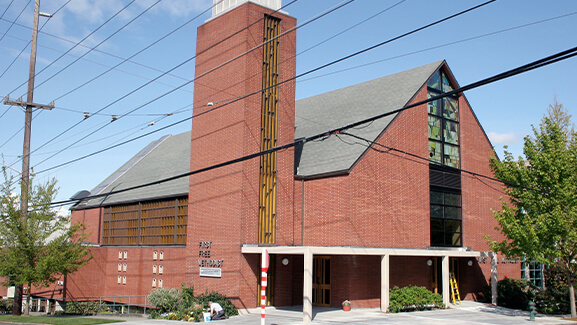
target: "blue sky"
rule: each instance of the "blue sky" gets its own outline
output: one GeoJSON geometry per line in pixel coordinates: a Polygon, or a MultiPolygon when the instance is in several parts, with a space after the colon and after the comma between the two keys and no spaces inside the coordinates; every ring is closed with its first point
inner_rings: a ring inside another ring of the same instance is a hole
{"type": "MultiPolygon", "coordinates": [[[[41,12],[52,13],[68,3],[49,20],[40,17],[40,26],[45,24],[39,35],[34,102],[45,103],[55,100],[57,109],[35,113],[32,128],[32,165],[40,181],[52,176],[58,179],[60,190],[57,198],[62,201],[82,189],[90,190],[150,142],[166,134],[177,134],[191,129],[190,120],[131,143],[66,166],[42,172],[47,169],[176,122],[192,115],[193,82],[148,105],[143,104],[193,79],[196,28],[210,17],[211,0],[163,0],[152,6],[158,0],[136,0],[99,30],[95,30],[131,1],[125,0],[46,0],[41,3],[41,12]],[[199,17],[155,45],[81,88],[77,87],[125,60],[184,23],[199,17]],[[187,60],[191,60],[128,97],[123,96],[187,60]],[[78,125],[52,142],[47,142],[77,123],[78,125]],[[76,144],[71,144],[103,126],[104,128],[76,144]],[[118,30],[151,6],[150,10],[119,31],[118,30]],[[112,123],[112,114],[122,118],[112,123]],[[81,45],[73,48],[74,44],[84,39],[81,45]],[[84,112],[92,116],[84,121],[84,112]],[[132,114],[123,115],[136,108],[132,114]]],[[[445,59],[460,85],[465,85],[575,46],[577,23],[577,1],[500,0],[469,13],[309,75],[298,81],[296,94],[298,99],[445,59]]],[[[297,37],[297,68],[299,74],[357,51],[392,38],[483,2],[448,0],[425,1],[421,0],[357,0],[336,11],[299,29],[297,37]]],[[[577,58],[573,58],[464,93],[500,156],[506,144],[517,157],[521,152],[523,137],[531,133],[531,125],[538,125],[555,96],[577,118],[577,92],[575,86],[577,58]]],[[[26,94],[30,49],[25,47],[31,37],[33,0],[0,0],[0,95],[16,98],[26,94]]],[[[0,151],[6,164],[20,171],[22,150],[24,114],[21,109],[4,105],[0,110],[0,151]]],[[[286,9],[300,24],[345,1],[339,0],[299,0],[286,9]]]]}

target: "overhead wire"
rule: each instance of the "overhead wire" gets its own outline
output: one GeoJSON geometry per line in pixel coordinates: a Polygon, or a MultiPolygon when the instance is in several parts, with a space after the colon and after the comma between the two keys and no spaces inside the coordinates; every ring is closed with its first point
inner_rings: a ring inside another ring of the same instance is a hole
{"type": "MultiPolygon", "coordinates": [[[[150,80],[150,78],[135,73],[131,71],[116,68],[114,70],[122,73],[144,79],[150,80]]],[[[111,68],[112,66],[103,63],[99,61],[88,59],[82,56],[81,60],[97,65],[107,68],[111,68]]],[[[37,46],[59,53],[63,53],[65,52],[54,48],[43,45],[39,45],[37,46]]],[[[18,37],[9,34],[9,37],[25,42],[30,42],[18,37]]],[[[146,68],[156,71],[162,71],[149,66],[143,65],[146,68]]],[[[189,79],[175,75],[170,76],[184,80],[188,80],[189,79]]],[[[70,53],[66,54],[71,57],[77,58],[80,56],[70,53]]],[[[167,83],[159,82],[159,84],[164,85],[170,87],[175,87],[167,83]]],[[[95,53],[99,50],[93,47],[87,47],[88,49],[92,49],[95,53]]],[[[130,60],[129,60],[126,61],[133,64],[139,64],[135,62],[130,60]]],[[[55,109],[60,109],[59,107],[55,107],[55,109]]],[[[123,57],[122,60],[126,60],[123,57]]]]}
{"type": "MultiPolygon", "coordinates": [[[[342,132],[338,135],[344,135],[360,140],[364,141],[368,143],[367,147],[378,152],[387,153],[389,151],[394,151],[415,158],[424,162],[430,163],[430,159],[427,157],[420,156],[407,151],[398,149],[393,147],[382,144],[375,140],[370,140],[348,132],[342,132]],[[382,147],[388,150],[386,152],[378,149],[373,148],[374,145],[382,147]]],[[[516,184],[504,181],[494,177],[485,175],[475,172],[459,168],[451,167],[454,169],[467,174],[477,177],[483,178],[505,184],[509,186],[522,187],[522,188],[534,190],[533,189],[516,184]]]]}
{"type": "Polygon", "coordinates": [[[545,19],[511,27],[488,33],[483,34],[454,41],[439,45],[416,51],[406,53],[390,57],[343,69],[299,80],[299,82],[303,82],[325,77],[336,74],[357,69],[375,64],[384,62],[416,54],[425,52],[436,49],[470,41],[494,35],[543,23],[577,14],[577,11],[545,19]]]}
{"type": "MultiPolygon", "coordinates": [[[[139,14],[126,23],[120,28],[118,29],[103,40],[70,63],[65,66],[58,71],[35,86],[34,89],[36,89],[55,77],[70,67],[84,57],[90,53],[96,48],[97,48],[101,45],[106,42],[135,21],[141,17],[150,10],[163,0],[157,0],[149,6],[143,11],[139,14]]],[[[56,100],[60,99],[65,96],[59,96],[56,100]]]]}
{"type": "MultiPolygon", "coordinates": [[[[79,46],[79,44],[83,42],[94,34],[115,18],[117,16],[125,10],[137,0],[132,0],[104,22],[94,30],[83,38],[83,39],[78,42],[55,60],[50,63],[40,71],[36,73],[34,77],[39,75],[57,62],[74,49],[79,46]]],[[[12,91],[13,92],[17,91],[19,88],[28,83],[28,80],[27,80],[21,84],[12,91]]]]}
{"type": "MultiPolygon", "coordinates": [[[[209,49],[215,46],[236,35],[242,31],[255,24],[256,22],[232,34],[210,46],[210,47],[202,51],[167,71],[162,72],[162,74],[156,77],[132,91],[126,94],[105,106],[98,110],[94,113],[90,113],[90,115],[94,115],[98,114],[107,108],[115,104],[121,100],[129,96],[139,90],[147,86],[180,67],[196,58],[196,56],[203,53],[209,49]]],[[[168,36],[177,30],[183,27],[192,21],[200,17],[209,10],[210,10],[224,0],[220,0],[204,11],[176,29],[155,42],[156,43],[168,36]]],[[[42,145],[34,150],[33,152],[43,147],[69,131],[77,126],[85,120],[81,120],[42,145]]],[[[299,0],[293,0],[288,4],[272,12],[273,13],[277,12],[289,6],[299,0]]],[[[73,145],[83,140],[82,138],[73,144],[73,145]]],[[[261,17],[257,22],[263,19],[265,19],[261,17]]],[[[127,114],[122,114],[118,116],[126,115],[127,114]]],[[[178,89],[180,89],[184,86],[182,86],[178,89]]],[[[45,161],[39,162],[41,163],[45,161]]]]}
{"type": "MultiPolygon", "coordinates": [[[[179,86],[164,93],[142,104],[119,116],[118,119],[130,114],[161,99],[185,86],[190,84],[196,80],[236,60],[266,44],[269,40],[258,45],[252,48],[205,72],[197,76],[193,79],[184,83],[179,86]]],[[[321,18],[330,13],[342,7],[355,1],[356,0],[347,0],[320,15],[282,33],[272,39],[277,39],[284,35],[304,26],[316,20],[321,18]]],[[[67,150],[70,146],[74,145],[109,125],[107,124],[90,134],[76,141],[72,144],[53,155],[37,163],[36,166],[41,164],[55,156],[61,152],[67,150]]],[[[148,84],[147,83],[116,100],[97,111],[99,112],[123,99],[139,90],[148,84]]]]}
{"type": "MultiPolygon", "coordinates": [[[[2,73],[1,75],[0,73],[0,78],[2,78],[5,74],[13,65],[17,60],[23,53],[31,43],[32,41],[30,40],[13,60],[2,73]]],[[[40,26],[39,31],[41,31],[44,27],[50,20],[50,19],[65,7],[71,0],[69,0],[65,3],[59,8],[54,12],[51,15],[48,19],[43,22],[42,26],[40,26]]],[[[6,31],[3,35],[7,35],[8,31],[6,31]]]]}
{"type": "MultiPolygon", "coordinates": [[[[577,12],[572,12],[567,14],[557,16],[545,19],[500,30],[455,41],[417,51],[407,53],[383,59],[352,67],[308,78],[298,80],[297,82],[303,82],[339,73],[356,69],[406,56],[444,47],[477,39],[530,26],[577,14],[577,12]]],[[[318,43],[319,45],[359,25],[361,23],[358,23],[318,43]]],[[[361,22],[365,22],[390,9],[404,1],[406,0],[403,0],[392,6],[382,10],[361,22]]],[[[315,45],[304,50],[298,53],[297,56],[311,50],[318,45],[315,45]]],[[[69,110],[70,111],[82,114],[83,112],[59,107],[55,107],[55,109],[69,110]]],[[[164,113],[156,115],[167,117],[168,114],[164,113]]],[[[145,116],[153,116],[156,114],[141,114],[145,116]]],[[[172,113],[177,114],[184,111],[179,110],[172,113]]],[[[131,114],[134,116],[139,116],[139,114],[131,114]]],[[[97,115],[95,112],[89,115],[97,115]]],[[[187,111],[192,110],[192,108],[185,110],[187,111]]],[[[2,115],[6,114],[6,110],[2,115]]]]}
{"type": "MultiPolygon", "coordinates": [[[[413,108],[450,96],[454,95],[505,79],[543,67],[564,60],[577,56],[577,47],[568,49],[530,63],[478,81],[442,94],[430,97],[424,100],[381,114],[358,121],[307,137],[301,138],[289,143],[234,159],[188,172],[147,183],[129,187],[124,189],[115,190],[100,194],[91,195],[82,200],[92,199],[117,194],[167,182],[181,178],[216,169],[248,160],[278,151],[284,150],[329,136],[345,133],[349,129],[413,108]]],[[[60,204],[68,204],[81,201],[79,200],[65,200],[51,203],[55,205],[60,204]]]]}
{"type": "Polygon", "coordinates": [[[1,16],[0,14],[0,18],[4,17],[4,16],[11,6],[13,4],[14,0],[11,0],[7,7],[6,8],[3,12],[1,16]]]}
{"type": "MultiPolygon", "coordinates": [[[[190,120],[198,117],[236,102],[267,90],[271,88],[291,81],[319,70],[325,68],[379,47],[401,38],[415,33],[426,28],[436,25],[449,19],[454,18],[489,4],[497,0],[490,0],[481,4],[459,12],[408,32],[401,35],[366,48],[348,55],[344,57],[325,64],[279,82],[266,88],[260,89],[236,98],[195,115],[181,120],[164,127],[135,138],[123,142],[80,157],[37,172],[37,174],[51,170],[85,159],[92,156],[131,142],[173,126],[190,120]]],[[[223,65],[219,65],[210,72],[223,65]]]]}
{"type": "MultiPolygon", "coordinates": [[[[20,12],[14,21],[8,28],[5,34],[0,38],[0,42],[3,40],[7,32],[14,26],[16,22],[20,17],[28,6],[29,6],[32,1],[33,0],[29,0],[28,2],[20,12]]],[[[9,8],[5,9],[8,10],[8,9],[9,8]]],[[[4,14],[6,12],[5,10],[4,14]]],[[[4,15],[3,13],[2,17],[4,15]]]]}
{"type": "MultiPolygon", "coordinates": [[[[45,32],[41,32],[42,35],[46,35],[61,41],[76,45],[78,47],[85,48],[89,50],[93,47],[86,45],[82,44],[78,44],[78,42],[71,40],[65,38],[60,36],[45,32]]],[[[115,59],[122,60],[125,58],[99,49],[93,49],[93,51],[110,57],[115,59]]],[[[145,64],[134,61],[127,61],[133,64],[153,71],[160,72],[164,72],[161,70],[145,64]]],[[[18,26],[28,29],[31,29],[31,27],[21,24],[15,22],[13,23],[18,26]]],[[[173,77],[184,80],[188,80],[188,79],[180,76],[174,75],[170,75],[173,77]]],[[[11,21],[0,17],[0,20],[12,23],[14,21],[11,21]]],[[[17,38],[17,37],[10,35],[10,37],[17,38]]],[[[64,55],[70,55],[69,53],[64,55]]]]}

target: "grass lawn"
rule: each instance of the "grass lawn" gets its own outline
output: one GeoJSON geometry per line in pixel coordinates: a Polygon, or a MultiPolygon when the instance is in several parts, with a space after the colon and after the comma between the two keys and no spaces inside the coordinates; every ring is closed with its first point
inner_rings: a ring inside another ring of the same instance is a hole
{"type": "Polygon", "coordinates": [[[2,315],[0,318],[0,322],[5,322],[26,323],[66,325],[70,324],[79,325],[103,324],[112,323],[123,322],[125,321],[117,320],[101,319],[78,317],[73,316],[71,317],[59,317],[37,316],[22,316],[2,315]]]}

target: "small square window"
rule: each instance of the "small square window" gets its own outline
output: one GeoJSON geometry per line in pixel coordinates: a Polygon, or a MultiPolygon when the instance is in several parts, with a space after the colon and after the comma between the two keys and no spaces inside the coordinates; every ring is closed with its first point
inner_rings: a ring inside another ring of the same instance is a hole
{"type": "Polygon", "coordinates": [[[158,256],[158,252],[157,251],[153,251],[153,260],[157,260],[158,256]]]}
{"type": "Polygon", "coordinates": [[[127,270],[127,263],[124,263],[123,266],[123,271],[126,272],[127,270]]]}
{"type": "Polygon", "coordinates": [[[158,268],[159,274],[163,274],[163,265],[159,265],[159,270],[158,268]]]}
{"type": "Polygon", "coordinates": [[[159,260],[163,260],[164,258],[164,251],[160,251],[159,258],[159,260]]]}

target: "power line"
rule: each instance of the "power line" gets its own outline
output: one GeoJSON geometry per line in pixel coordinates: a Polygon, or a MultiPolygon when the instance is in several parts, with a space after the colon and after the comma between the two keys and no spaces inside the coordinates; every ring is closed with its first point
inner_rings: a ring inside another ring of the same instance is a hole
{"type": "MultiPolygon", "coordinates": [[[[184,83],[177,87],[164,93],[145,103],[134,108],[118,117],[121,118],[155,102],[164,97],[176,91],[202,77],[226,65],[263,46],[269,40],[260,44],[229,60],[199,75],[193,79],[184,83]]],[[[274,39],[280,38],[282,36],[306,25],[340,8],[355,1],[356,0],[347,0],[320,15],[300,25],[290,29],[273,38],[274,39]]],[[[36,166],[48,160],[88,137],[106,127],[108,124],[103,126],[99,129],[76,141],[72,144],[49,157],[36,164],[36,166]]],[[[148,85],[153,81],[151,81],[141,86],[118,99],[109,104],[97,111],[100,112],[132,94],[148,85]]],[[[187,60],[170,70],[171,71],[177,68],[196,57],[187,60]]],[[[223,41],[219,41],[218,44],[223,41]]],[[[157,77],[158,78],[163,77],[161,76],[157,77]]]]}
{"type": "MultiPolygon", "coordinates": [[[[161,0],[157,0],[143,11],[124,25],[99,43],[88,51],[84,53],[79,57],[75,60],[70,63],[57,72],[46,79],[35,87],[37,88],[41,86],[71,66],[90,53],[96,48],[104,43],[138,19],[158,4],[161,0]]],[[[55,101],[65,96],[65,95],[59,97],[55,101]]]]}
{"type": "MultiPolygon", "coordinates": [[[[372,146],[376,145],[385,148],[390,151],[401,153],[426,162],[430,162],[430,158],[420,156],[409,152],[392,147],[385,145],[380,143],[375,140],[371,140],[346,132],[341,132],[340,135],[344,135],[348,136],[364,141],[368,143],[367,147],[378,152],[383,153],[387,153],[387,152],[377,149],[372,146]]],[[[499,182],[509,186],[512,186],[532,190],[536,190],[531,188],[530,188],[498,179],[494,177],[485,175],[467,170],[460,168],[453,168],[454,169],[464,173],[474,176],[484,178],[493,181],[499,182]]]]}
{"type": "MultiPolygon", "coordinates": [[[[375,61],[345,69],[340,70],[304,79],[301,79],[297,82],[303,82],[351,70],[379,63],[410,55],[444,47],[481,38],[530,26],[566,17],[577,14],[576,12],[566,14],[557,16],[537,21],[512,27],[493,32],[475,36],[451,42],[421,50],[407,53],[401,55],[395,56],[380,60],[375,61]]],[[[319,45],[324,43],[329,40],[359,25],[360,23],[358,23],[326,39],[314,46],[308,48],[297,54],[297,56],[306,52],[319,45]]],[[[361,22],[362,23],[367,21],[403,2],[404,0],[394,5],[383,10],[361,22]]],[[[65,108],[55,107],[55,109],[61,109],[82,114],[85,112],[65,108]]],[[[163,114],[141,114],[144,116],[152,116],[157,115],[166,117],[171,114],[161,113],[163,114]]],[[[184,111],[175,111],[173,114],[184,112],[184,111]]],[[[132,114],[132,116],[141,116],[137,114],[132,114]]],[[[5,111],[0,118],[7,112],[5,111]]],[[[185,111],[193,110],[191,108],[185,111]]],[[[98,114],[94,113],[90,116],[98,114]]],[[[35,151],[39,149],[38,147],[35,151]]]]}
{"type": "MultiPolygon", "coordinates": [[[[0,73],[0,77],[1,79],[4,75],[12,66],[22,54],[31,43],[31,41],[29,41],[26,45],[7,67],[1,75],[0,73]]],[[[58,9],[53,13],[51,15],[43,24],[40,28],[39,31],[41,31],[51,18],[55,15],[68,4],[71,0],[69,0],[65,3],[58,9]]],[[[6,34],[7,36],[8,31],[5,31],[3,38],[6,34]]]]}
{"type": "Polygon", "coordinates": [[[503,29],[496,31],[475,36],[466,38],[460,40],[454,41],[439,45],[416,51],[406,53],[367,63],[327,73],[304,79],[299,80],[299,82],[303,82],[328,76],[376,64],[407,56],[445,47],[478,39],[502,33],[535,25],[570,16],[577,14],[577,11],[541,20],[508,28],[503,29]]]}
{"type": "MultiPolygon", "coordinates": [[[[440,23],[469,12],[489,4],[497,0],[491,0],[486,2],[441,19],[388,40],[369,47],[323,65],[287,79],[276,84],[238,97],[213,108],[193,116],[197,117],[228,105],[282,84],[286,83],[319,70],[351,58],[389,43],[440,23]]],[[[143,137],[160,131],[164,129],[187,121],[194,117],[189,117],[163,128],[153,131],[141,136],[121,143],[66,162],[37,172],[37,174],[61,167],[69,164],[109,150],[118,146],[134,141],[143,137]]],[[[227,64],[258,47],[256,47],[202,74],[190,82],[227,64]]],[[[174,89],[132,110],[133,111],[149,104],[178,89],[174,89]]],[[[279,37],[295,29],[311,22],[311,20],[302,25],[289,30],[278,36],[279,37]]],[[[332,9],[329,13],[355,0],[350,1],[332,9]]],[[[37,166],[41,163],[55,156],[55,154],[36,165],[37,166]]],[[[184,83],[181,87],[189,83],[184,83]]],[[[82,141],[86,136],[78,141],[82,141]]],[[[79,143],[77,141],[71,145],[79,143]]],[[[315,19],[322,17],[321,15],[315,19]]],[[[61,152],[67,148],[60,151],[61,152]]]]}
{"type": "MultiPolygon", "coordinates": [[[[137,0],[132,0],[126,5],[103,23],[93,31],[86,36],[80,41],[76,43],[73,47],[68,50],[63,54],[55,60],[53,61],[36,74],[37,75],[41,74],[44,71],[50,67],[79,45],[79,44],[83,42],[103,27],[122,12],[135,2],[137,0]]],[[[13,92],[17,91],[21,86],[25,85],[28,81],[26,81],[17,87],[11,92],[13,92]]]]}
{"type": "MultiPolygon", "coordinates": [[[[14,21],[8,28],[6,32],[6,33],[14,26],[15,22],[19,19],[22,14],[32,1],[33,0],[29,0],[28,2],[20,12],[16,19],[14,21]]],[[[4,34],[0,39],[0,43],[3,40],[6,34],[4,34]]],[[[8,9],[9,8],[5,9],[8,10],[8,9]]],[[[4,14],[6,12],[5,10],[4,14]]],[[[3,13],[2,17],[4,15],[3,13]]]]}
{"type": "MultiPolygon", "coordinates": [[[[45,32],[40,33],[42,34],[54,38],[61,41],[73,44],[76,46],[88,49],[101,54],[120,60],[124,60],[124,58],[114,54],[97,49],[95,49],[87,45],[81,44],[77,42],[55,35],[45,32]]],[[[162,70],[137,62],[133,61],[127,61],[136,65],[158,72],[163,72],[162,70]]],[[[14,22],[15,25],[19,26],[24,28],[31,29],[30,27],[14,22]]],[[[170,76],[184,80],[189,80],[183,77],[175,75],[170,76]]],[[[1,17],[0,20],[12,23],[12,21],[7,20],[1,17]]],[[[71,51],[67,51],[64,55],[70,55],[69,52],[71,51]]],[[[9,35],[10,37],[17,38],[16,36],[9,35]]],[[[60,52],[63,53],[65,52],[60,52]]]]}
{"type": "MultiPolygon", "coordinates": [[[[185,64],[196,58],[198,54],[196,55],[165,72],[141,86],[116,100],[112,102],[100,109],[96,112],[89,115],[94,115],[99,113],[116,103],[148,85],[173,71],[185,64]]],[[[157,40],[154,44],[165,38],[176,31],[180,29],[192,21],[199,17],[207,11],[212,9],[215,6],[219,4],[222,0],[214,4],[203,12],[179,27],[170,33],[157,40]]],[[[236,35],[242,31],[248,28],[264,18],[261,18],[252,24],[234,33],[210,46],[210,47],[198,53],[201,54],[213,47],[236,35]]],[[[81,120],[56,136],[33,151],[33,152],[43,147],[57,138],[66,133],[77,126],[85,120],[81,120]]],[[[271,15],[289,6],[299,0],[294,0],[286,5],[272,12],[271,15]]],[[[147,47],[131,57],[133,57],[138,54],[147,49],[147,47]]],[[[84,138],[79,140],[72,144],[73,145],[84,139],[84,138]]],[[[184,86],[181,86],[177,89],[180,89],[184,86]]],[[[122,117],[126,115],[128,114],[122,114],[122,117]]],[[[39,164],[45,161],[40,162],[39,164]]],[[[62,150],[66,150],[66,148],[62,150]]],[[[51,157],[47,158],[50,159],[51,157]]]]}
{"type": "MultiPolygon", "coordinates": [[[[454,95],[505,79],[564,60],[577,56],[577,47],[575,47],[547,57],[493,76],[484,79],[439,95],[433,96],[424,100],[381,114],[359,121],[314,135],[296,140],[290,143],[252,154],[185,173],[159,180],[127,188],[94,195],[84,198],[85,199],[91,199],[121,193],[170,181],[234,164],[275,152],[288,149],[298,145],[303,145],[308,142],[326,138],[332,135],[345,134],[347,130],[388,116],[450,96],[454,95]]],[[[64,204],[76,202],[80,200],[68,200],[64,201],[54,202],[51,204],[64,204]]]]}

